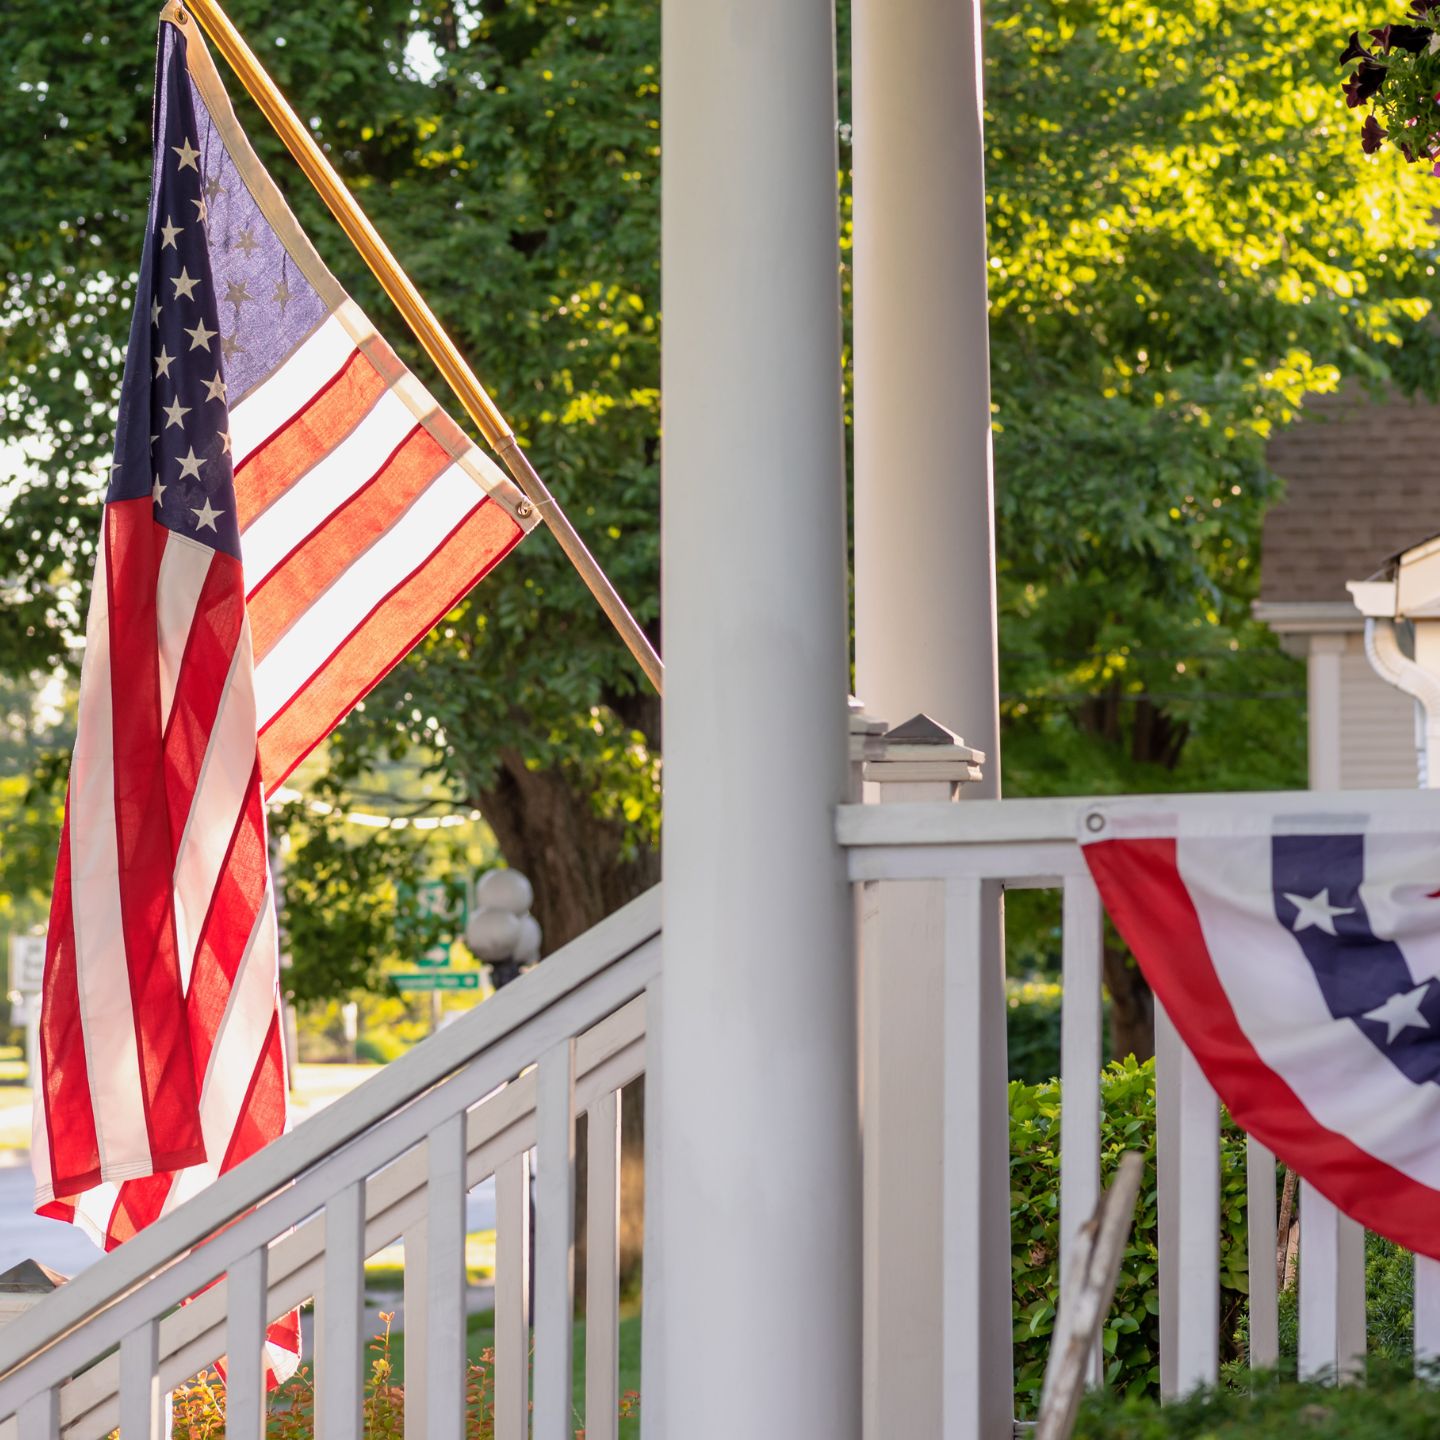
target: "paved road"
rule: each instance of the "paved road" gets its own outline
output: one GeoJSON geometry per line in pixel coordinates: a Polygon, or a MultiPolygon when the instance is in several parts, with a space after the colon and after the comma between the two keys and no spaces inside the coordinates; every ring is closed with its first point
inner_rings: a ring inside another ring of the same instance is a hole
{"type": "Polygon", "coordinates": [[[33,1215],[33,1181],[26,1152],[0,1152],[0,1273],[25,1259],[35,1259],[69,1278],[101,1257],[101,1251],[75,1226],[33,1215]]]}

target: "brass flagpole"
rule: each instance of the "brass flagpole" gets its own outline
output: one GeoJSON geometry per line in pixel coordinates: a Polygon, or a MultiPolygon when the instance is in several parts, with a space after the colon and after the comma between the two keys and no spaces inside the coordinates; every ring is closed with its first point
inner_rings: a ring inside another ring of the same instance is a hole
{"type": "Polygon", "coordinates": [[[211,38],[355,246],[482,434],[536,509],[658,693],[663,690],[663,664],[653,646],[519,446],[512,429],[304,125],[215,0],[185,0],[179,16],[183,23],[187,9],[211,38]]]}

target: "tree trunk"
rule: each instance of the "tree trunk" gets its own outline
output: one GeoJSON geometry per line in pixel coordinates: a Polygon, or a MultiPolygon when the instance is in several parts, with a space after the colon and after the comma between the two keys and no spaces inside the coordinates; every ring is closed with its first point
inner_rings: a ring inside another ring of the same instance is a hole
{"type": "Polygon", "coordinates": [[[1142,1062],[1154,1055],[1154,1005],[1153,996],[1137,964],[1125,946],[1107,933],[1103,954],[1104,979],[1111,997],[1110,1014],[1111,1055],[1119,1060],[1133,1053],[1142,1062]]]}
{"type": "Polygon", "coordinates": [[[621,854],[622,826],[597,816],[587,794],[577,793],[564,769],[529,770],[520,752],[506,750],[494,785],[475,796],[478,806],[495,835],[508,864],[526,874],[536,891],[533,912],[542,927],[544,951],[550,954],[659,881],[659,852],[644,851],[632,861],[621,854]]]}

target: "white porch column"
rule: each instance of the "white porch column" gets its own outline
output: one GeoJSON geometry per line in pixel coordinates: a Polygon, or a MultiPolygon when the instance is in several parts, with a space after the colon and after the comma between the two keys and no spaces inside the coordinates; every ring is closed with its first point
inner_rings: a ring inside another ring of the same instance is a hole
{"type": "Polygon", "coordinates": [[[660,1288],[664,1411],[652,1433],[694,1440],[855,1440],[860,1421],[859,1192],[853,910],[833,818],[847,785],[847,667],[839,369],[833,13],[830,0],[679,0],[663,7],[663,605],[665,640],[664,1014],[660,1122],[665,1171],[660,1288]]]}
{"type": "Polygon", "coordinates": [[[993,496],[991,456],[979,0],[855,0],[853,11],[855,615],[857,692],[871,714],[900,717],[926,712],[987,755],[983,779],[967,791],[979,799],[999,795],[993,496]]]}

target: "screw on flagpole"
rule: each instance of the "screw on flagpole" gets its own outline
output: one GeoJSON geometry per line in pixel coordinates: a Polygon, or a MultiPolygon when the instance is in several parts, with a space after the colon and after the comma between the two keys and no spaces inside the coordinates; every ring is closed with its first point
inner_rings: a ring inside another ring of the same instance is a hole
{"type": "MultiPolygon", "coordinates": [[[[188,0],[188,9],[216,45],[343,229],[485,438],[546,524],[658,694],[663,690],[663,664],[650,641],[520,447],[511,427],[304,125],[215,0],[188,0]]],[[[188,23],[187,8],[173,0],[161,12],[182,27],[188,23]]]]}

